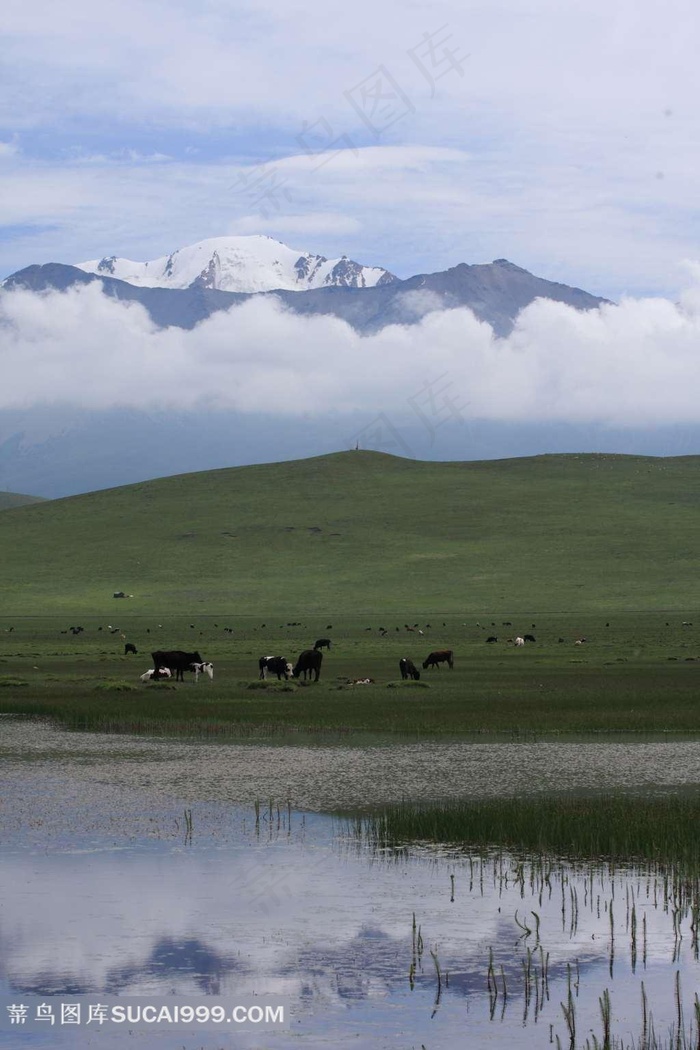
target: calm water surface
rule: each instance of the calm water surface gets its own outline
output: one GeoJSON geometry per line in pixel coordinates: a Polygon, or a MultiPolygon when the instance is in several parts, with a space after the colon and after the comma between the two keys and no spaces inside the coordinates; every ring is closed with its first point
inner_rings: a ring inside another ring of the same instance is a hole
{"type": "Polygon", "coordinates": [[[557,865],[543,870],[533,861],[505,856],[482,859],[437,849],[377,854],[358,844],[328,812],[405,798],[619,787],[641,790],[699,783],[700,743],[692,741],[511,743],[443,742],[362,747],[187,743],[65,733],[42,724],[2,719],[0,757],[0,994],[58,996],[86,994],[219,996],[234,999],[251,993],[284,995],[292,1005],[292,1027],[281,1033],[57,1031],[43,1037],[4,1032],[6,1047],[75,1046],[194,1048],[337,1047],[449,1050],[454,1047],[533,1048],[570,1043],[561,1005],[572,991],[579,1046],[591,1035],[603,1036],[598,998],[610,989],[614,1033],[630,1037],[641,1032],[640,984],[644,982],[659,1033],[675,1019],[674,980],[679,975],[688,1020],[700,974],[690,916],[675,917],[664,901],[664,880],[633,870],[612,872],[557,865]],[[487,972],[491,956],[496,977],[489,994],[487,972]],[[261,806],[257,822],[253,802],[271,798],[261,806]],[[190,835],[183,810],[193,814],[190,835]]]}

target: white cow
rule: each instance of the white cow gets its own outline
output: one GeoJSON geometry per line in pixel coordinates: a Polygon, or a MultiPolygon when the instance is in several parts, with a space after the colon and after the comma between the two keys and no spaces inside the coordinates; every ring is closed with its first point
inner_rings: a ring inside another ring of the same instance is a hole
{"type": "Polygon", "coordinates": [[[515,646],[519,647],[523,647],[525,645],[525,641],[523,637],[518,636],[514,640],[514,642],[515,646]]]}
{"type": "MultiPolygon", "coordinates": [[[[147,682],[153,679],[155,673],[155,669],[150,669],[140,676],[140,680],[143,682],[147,682]]],[[[159,678],[169,678],[172,676],[169,668],[165,667],[159,667],[158,674],[159,678]]]]}
{"type": "Polygon", "coordinates": [[[207,674],[212,681],[213,679],[213,664],[210,662],[205,662],[199,663],[195,662],[190,666],[195,675],[195,682],[197,684],[200,674],[207,674]]]}

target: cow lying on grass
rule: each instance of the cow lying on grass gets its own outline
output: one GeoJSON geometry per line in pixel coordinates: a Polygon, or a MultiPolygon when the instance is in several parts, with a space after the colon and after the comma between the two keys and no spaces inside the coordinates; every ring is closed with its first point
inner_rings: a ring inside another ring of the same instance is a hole
{"type": "MultiPolygon", "coordinates": [[[[152,681],[155,677],[155,671],[153,668],[148,670],[140,676],[140,681],[145,682],[152,681]]],[[[172,676],[168,667],[159,667],[158,679],[168,679],[172,676]]]]}

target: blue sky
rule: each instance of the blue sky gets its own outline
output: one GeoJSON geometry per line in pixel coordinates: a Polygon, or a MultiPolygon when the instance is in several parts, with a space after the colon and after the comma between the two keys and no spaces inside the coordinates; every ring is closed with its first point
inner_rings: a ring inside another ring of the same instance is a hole
{"type": "Polygon", "coordinates": [[[113,254],[146,260],[212,235],[263,232],[303,249],[384,266],[400,275],[505,257],[539,274],[607,296],[675,295],[684,282],[683,260],[698,258],[697,187],[698,10],[688,2],[573,0],[508,0],[487,4],[397,2],[327,3],[211,0],[33,3],[6,0],[3,11],[0,123],[0,276],[34,262],[71,262],[113,254]]]}

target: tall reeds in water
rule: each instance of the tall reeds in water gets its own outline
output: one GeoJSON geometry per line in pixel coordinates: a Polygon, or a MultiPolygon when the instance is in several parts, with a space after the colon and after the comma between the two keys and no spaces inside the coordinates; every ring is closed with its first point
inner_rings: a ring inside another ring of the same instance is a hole
{"type": "Polygon", "coordinates": [[[700,872],[700,792],[639,797],[631,794],[490,799],[479,799],[434,805],[402,804],[388,807],[381,813],[368,816],[355,823],[355,833],[378,848],[423,842],[464,845],[474,848],[498,848],[516,852],[553,854],[570,859],[598,858],[610,862],[625,864],[638,860],[672,864],[691,873],[700,872]]]}

